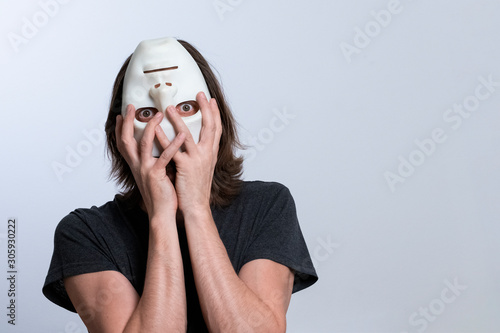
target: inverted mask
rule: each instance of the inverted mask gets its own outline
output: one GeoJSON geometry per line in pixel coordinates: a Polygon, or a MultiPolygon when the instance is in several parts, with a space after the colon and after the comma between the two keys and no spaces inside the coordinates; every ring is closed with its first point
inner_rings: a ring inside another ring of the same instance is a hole
{"type": "MultiPolygon", "coordinates": [[[[165,113],[168,106],[173,105],[177,110],[193,137],[194,141],[198,142],[201,129],[202,118],[196,98],[197,93],[201,91],[210,99],[209,91],[203,76],[196,62],[186,49],[175,38],[160,38],[162,39],[146,40],[141,42],[137,47],[132,56],[125,75],[123,90],[122,115],[125,116],[127,104],[133,104],[136,110],[136,115],[134,121],[134,136],[137,141],[141,139],[148,121],[158,112],[163,112],[164,116],[160,125],[168,138],[171,142],[176,134],[174,128],[167,118],[165,113]]],[[[163,150],[156,138],[153,147],[153,156],[158,157],[163,150]]]]}

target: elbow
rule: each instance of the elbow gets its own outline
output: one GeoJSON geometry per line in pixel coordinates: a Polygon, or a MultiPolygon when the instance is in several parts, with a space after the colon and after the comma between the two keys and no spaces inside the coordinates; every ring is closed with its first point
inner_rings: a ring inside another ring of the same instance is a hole
{"type": "Polygon", "coordinates": [[[280,324],[268,325],[265,330],[261,328],[255,331],[257,333],[267,332],[268,333],[286,333],[286,323],[281,324],[280,322],[280,324]]]}
{"type": "Polygon", "coordinates": [[[285,318],[282,320],[277,322],[277,325],[275,330],[273,330],[273,332],[284,333],[286,333],[286,320],[285,318]]]}
{"type": "Polygon", "coordinates": [[[187,332],[187,317],[184,322],[181,325],[180,333],[181,332],[187,332]]]}
{"type": "Polygon", "coordinates": [[[267,333],[286,333],[286,315],[280,313],[280,314],[269,312],[263,319],[261,316],[262,321],[260,321],[260,325],[254,326],[252,331],[258,333],[266,332],[267,333]]]}
{"type": "Polygon", "coordinates": [[[255,331],[261,333],[262,331],[272,333],[286,333],[286,317],[283,317],[273,316],[272,320],[268,322],[264,330],[261,326],[259,330],[255,331]]]}

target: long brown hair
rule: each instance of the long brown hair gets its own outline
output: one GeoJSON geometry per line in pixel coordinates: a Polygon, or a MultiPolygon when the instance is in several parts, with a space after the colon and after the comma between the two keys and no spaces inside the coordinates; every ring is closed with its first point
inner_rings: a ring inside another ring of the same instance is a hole
{"type": "MultiPolygon", "coordinates": [[[[237,137],[236,123],[224,96],[221,86],[207,61],[192,45],[185,41],[179,39],[178,42],[190,53],[198,65],[206,82],[211,96],[216,99],[220,111],[222,127],[222,135],[220,141],[218,154],[211,190],[211,205],[222,207],[228,205],[231,201],[240,191],[243,158],[235,155],[236,148],[243,148],[237,137]]],[[[127,198],[140,198],[139,191],[128,164],[118,150],[115,137],[116,116],[121,113],[122,103],[123,84],[126,71],[132,55],[126,59],[115,80],[105,129],[107,140],[107,151],[112,163],[110,174],[111,178],[115,179],[122,188],[122,194],[127,198]]]]}

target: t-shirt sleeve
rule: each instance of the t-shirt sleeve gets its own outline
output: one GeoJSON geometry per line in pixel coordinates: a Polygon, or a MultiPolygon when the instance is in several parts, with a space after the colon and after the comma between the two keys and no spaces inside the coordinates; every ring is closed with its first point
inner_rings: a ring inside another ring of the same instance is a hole
{"type": "Polygon", "coordinates": [[[260,217],[256,219],[251,241],[243,259],[243,264],[256,259],[269,259],[286,266],[293,270],[295,274],[293,292],[297,292],[314,284],[318,279],[298,221],[295,204],[292,196],[288,188],[280,184],[274,183],[278,185],[271,192],[268,188],[266,194],[262,193],[263,197],[268,197],[262,201],[261,208],[259,213],[260,217]]]}
{"type": "Polygon", "coordinates": [[[111,254],[104,241],[99,235],[99,231],[89,225],[90,222],[78,210],[71,213],[61,220],[55,231],[54,240],[54,250],[48,273],[42,290],[44,295],[52,302],[71,311],[76,312],[74,307],[69,298],[65,289],[63,279],[71,276],[94,272],[109,270],[117,270],[117,266],[113,262],[111,254]]]}

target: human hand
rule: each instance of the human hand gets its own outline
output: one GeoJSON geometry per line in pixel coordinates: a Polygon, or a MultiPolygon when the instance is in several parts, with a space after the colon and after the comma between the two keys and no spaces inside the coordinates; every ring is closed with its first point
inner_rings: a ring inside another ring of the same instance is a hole
{"type": "MultiPolygon", "coordinates": [[[[210,202],[210,197],[213,175],[217,159],[219,147],[219,143],[222,131],[220,112],[215,99],[208,100],[203,92],[199,92],[196,97],[202,113],[202,125],[199,142],[196,144],[189,130],[176,110],[174,106],[167,107],[167,116],[175,128],[178,135],[185,134],[184,147],[184,151],[179,152],[173,156],[177,171],[175,181],[175,186],[179,207],[185,216],[187,212],[194,212],[200,209],[204,209],[209,208],[210,202]]],[[[163,132],[157,126],[156,134],[163,148],[168,147],[168,140],[163,132]]]]}
{"type": "Polygon", "coordinates": [[[163,116],[163,112],[157,112],[153,118],[147,124],[141,141],[138,144],[133,135],[134,129],[133,125],[135,116],[135,107],[128,104],[125,118],[118,114],[117,118],[115,132],[118,150],[125,159],[131,170],[134,178],[139,189],[147,211],[150,217],[157,214],[175,214],[177,210],[178,205],[176,193],[171,179],[167,173],[166,168],[168,164],[180,148],[186,137],[185,132],[180,132],[171,143],[169,142],[159,125],[163,116]],[[162,142],[164,150],[158,158],[152,157],[153,142],[155,137],[155,133],[163,133],[162,142]]]}

